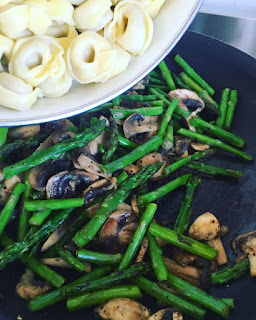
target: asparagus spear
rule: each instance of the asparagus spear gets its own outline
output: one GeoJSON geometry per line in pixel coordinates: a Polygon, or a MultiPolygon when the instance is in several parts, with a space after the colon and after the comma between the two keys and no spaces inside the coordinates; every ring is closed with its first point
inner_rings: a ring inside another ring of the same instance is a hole
{"type": "Polygon", "coordinates": [[[116,264],[120,263],[122,256],[123,255],[119,253],[117,254],[110,254],[97,252],[84,249],[78,249],[76,253],[78,259],[89,262],[94,263],[98,265],[107,264],[116,264]]]}
{"type": "Polygon", "coordinates": [[[179,55],[176,55],[174,59],[187,73],[190,77],[191,77],[203,88],[211,95],[213,95],[215,92],[213,88],[203,80],[203,78],[195,72],[193,68],[179,55]]]}
{"type": "Polygon", "coordinates": [[[156,99],[155,95],[136,95],[138,94],[132,95],[132,94],[130,95],[120,95],[117,97],[113,99],[113,104],[114,106],[118,106],[122,101],[141,101],[141,102],[149,100],[154,100],[156,99]]]}
{"type": "Polygon", "coordinates": [[[183,185],[185,185],[192,175],[193,174],[187,174],[182,176],[181,176],[154,190],[146,194],[140,195],[138,199],[138,203],[140,206],[144,206],[149,203],[154,201],[164,196],[168,193],[183,185]]]}
{"type": "Polygon", "coordinates": [[[207,293],[200,289],[192,285],[184,280],[180,278],[175,275],[169,273],[168,276],[166,283],[169,285],[182,295],[187,298],[191,301],[195,302],[198,305],[202,307],[210,310],[220,315],[225,318],[228,317],[229,312],[229,308],[227,304],[221,300],[207,294],[207,293]]]}
{"type": "Polygon", "coordinates": [[[123,119],[129,116],[134,113],[139,113],[145,116],[155,116],[160,115],[163,113],[164,109],[162,106],[156,106],[154,107],[146,107],[130,109],[115,109],[111,108],[110,110],[114,119],[123,119]]]}
{"type": "Polygon", "coordinates": [[[181,167],[188,164],[189,163],[193,160],[199,160],[199,159],[207,157],[213,154],[214,154],[215,151],[212,149],[207,149],[207,150],[200,152],[196,152],[192,155],[190,155],[175,162],[168,166],[164,169],[164,176],[167,176],[175,171],[181,167]]]}
{"type": "Polygon", "coordinates": [[[59,212],[50,220],[40,228],[37,232],[29,234],[29,232],[23,241],[17,242],[10,246],[6,248],[0,254],[0,270],[4,268],[7,264],[18,259],[27,251],[34,245],[38,243],[47,237],[51,233],[61,224],[66,220],[69,215],[74,209],[66,209],[59,212]]]}
{"type": "Polygon", "coordinates": [[[135,284],[148,294],[152,296],[159,301],[165,305],[170,306],[172,306],[189,315],[197,319],[203,319],[206,313],[206,311],[177,295],[165,290],[160,288],[156,283],[142,276],[138,276],[134,279],[131,279],[131,282],[135,284]]]}
{"type": "Polygon", "coordinates": [[[186,186],[186,191],[184,199],[182,202],[180,209],[173,228],[178,234],[182,234],[187,230],[191,213],[191,205],[194,194],[198,186],[201,182],[200,178],[196,176],[192,176],[188,182],[186,186]]]}
{"type": "Polygon", "coordinates": [[[1,148],[5,145],[7,137],[8,131],[8,127],[0,127],[0,148],[1,148]]]}
{"type": "Polygon", "coordinates": [[[26,210],[29,211],[37,211],[49,209],[52,210],[67,209],[81,207],[84,205],[84,198],[73,198],[69,199],[53,199],[43,200],[25,201],[24,204],[26,210]]]}
{"type": "MultiPolygon", "coordinates": [[[[25,253],[20,257],[20,261],[28,266],[33,272],[52,285],[57,288],[60,288],[63,284],[65,282],[65,278],[54,271],[47,266],[42,264],[34,257],[33,257],[26,253],[25,253]]],[[[0,244],[5,247],[7,247],[15,245],[15,242],[11,239],[4,233],[3,233],[0,239],[0,244]]]]}
{"type": "Polygon", "coordinates": [[[207,246],[206,245],[202,243],[192,239],[186,236],[178,234],[176,231],[160,226],[152,221],[149,228],[149,232],[153,235],[162,239],[178,247],[190,252],[198,255],[206,259],[211,260],[217,255],[218,251],[211,247],[207,246]]]}
{"type": "MultiPolygon", "coordinates": [[[[44,209],[46,210],[42,210],[35,212],[29,220],[29,224],[32,225],[38,226],[42,225],[42,224],[50,215],[52,211],[51,209],[44,209]]],[[[23,238],[19,240],[20,242],[23,238]]],[[[26,210],[27,214],[29,213],[26,210]]]]}
{"type": "Polygon", "coordinates": [[[85,283],[92,280],[98,279],[107,274],[112,270],[112,266],[104,265],[106,266],[101,266],[96,268],[93,270],[88,274],[83,275],[71,283],[62,287],[61,289],[58,289],[48,293],[42,296],[40,296],[30,301],[28,305],[31,312],[32,311],[33,312],[38,311],[55,304],[63,300],[67,297],[66,289],[75,285],[79,283],[85,283]]]}
{"type": "Polygon", "coordinates": [[[163,257],[161,248],[160,248],[156,239],[152,234],[148,233],[149,249],[149,251],[151,259],[152,266],[155,272],[158,281],[162,281],[167,280],[168,274],[168,273],[163,257]]]}
{"type": "Polygon", "coordinates": [[[17,241],[19,241],[23,240],[28,231],[29,227],[29,223],[30,213],[25,209],[24,202],[28,200],[29,200],[32,189],[33,189],[28,179],[29,171],[26,174],[25,178],[24,185],[25,186],[23,195],[22,199],[22,203],[21,210],[19,216],[18,228],[17,235],[17,241]]]}
{"type": "Polygon", "coordinates": [[[170,150],[172,149],[174,145],[173,128],[172,121],[171,121],[167,128],[166,133],[165,133],[162,145],[162,148],[165,150],[170,150]]]}
{"type": "Polygon", "coordinates": [[[186,83],[182,81],[182,79],[177,76],[177,75],[172,72],[173,73],[171,73],[174,80],[179,87],[182,88],[186,89],[191,90],[191,87],[186,84],[186,83]]]}
{"type": "Polygon", "coordinates": [[[88,242],[92,240],[106,220],[115,209],[117,205],[125,201],[129,195],[131,190],[135,188],[146,181],[160,169],[162,163],[155,163],[150,165],[143,167],[140,171],[118,187],[118,189],[106,197],[103,202],[101,207],[95,214],[88,224],[84,228],[77,232],[73,239],[77,246],[81,248],[81,247],[85,246],[88,242]]]}
{"type": "Polygon", "coordinates": [[[219,110],[221,114],[217,119],[215,125],[221,128],[225,127],[224,126],[227,110],[228,104],[228,100],[230,92],[230,90],[231,89],[227,88],[222,91],[222,93],[221,100],[219,108],[219,110]]]}
{"type": "Polygon", "coordinates": [[[169,91],[175,90],[176,89],[175,84],[172,77],[171,73],[166,64],[163,60],[158,66],[161,72],[162,76],[164,79],[168,87],[169,91]]]}
{"type": "Polygon", "coordinates": [[[152,220],[155,213],[157,209],[157,205],[153,203],[149,204],[148,204],[142,216],[139,224],[133,236],[132,240],[129,244],[118,268],[118,270],[123,270],[127,268],[130,264],[137,251],[140,244],[146,232],[149,225],[152,220]]]}
{"type": "Polygon", "coordinates": [[[156,78],[151,76],[149,79],[150,83],[163,85],[164,87],[166,84],[166,82],[164,80],[156,78]]]}
{"type": "Polygon", "coordinates": [[[118,135],[118,142],[120,146],[125,147],[130,150],[133,150],[138,147],[138,145],[122,136],[118,135]]]}
{"type": "Polygon", "coordinates": [[[183,72],[182,71],[179,75],[182,80],[189,86],[190,86],[192,90],[197,91],[195,92],[200,93],[203,89],[200,85],[191,78],[187,73],[183,72]]]}
{"type": "Polygon", "coordinates": [[[86,294],[78,297],[70,298],[67,301],[67,309],[70,311],[75,311],[84,308],[92,306],[101,304],[109,300],[119,298],[125,298],[136,299],[142,296],[141,295],[140,289],[136,286],[128,285],[125,286],[120,286],[107,289],[91,293],[86,294]]]}
{"type": "Polygon", "coordinates": [[[79,272],[84,272],[85,270],[85,265],[80,261],[73,256],[69,251],[64,249],[58,248],[57,250],[57,254],[73,268],[79,272]]]}
{"type": "Polygon", "coordinates": [[[111,173],[120,169],[122,169],[140,158],[154,150],[158,149],[159,147],[162,143],[162,139],[158,136],[155,136],[142,145],[139,146],[132,151],[128,154],[102,167],[103,170],[108,173],[111,173]]]}
{"type": "Polygon", "coordinates": [[[248,259],[247,258],[245,259],[240,261],[233,265],[229,266],[226,267],[219,271],[212,273],[211,274],[211,280],[213,285],[218,284],[224,284],[228,282],[233,279],[237,279],[249,272],[250,268],[250,264],[248,259]]]}
{"type": "Polygon", "coordinates": [[[110,123],[110,135],[108,138],[108,147],[107,151],[103,154],[102,160],[102,164],[107,164],[111,159],[117,148],[118,144],[118,129],[117,125],[115,121],[111,120],[110,123]]]}
{"type": "Polygon", "coordinates": [[[105,127],[105,120],[101,120],[92,128],[87,130],[83,133],[78,134],[73,138],[66,140],[63,142],[55,145],[46,149],[36,151],[29,157],[3,169],[5,179],[8,179],[17,174],[25,171],[31,168],[47,161],[48,160],[57,158],[67,151],[73,149],[77,147],[82,147],[84,144],[89,142],[98,136],[102,133],[105,127]]]}
{"type": "Polygon", "coordinates": [[[89,110],[86,111],[86,113],[89,113],[96,112],[108,109],[112,107],[113,107],[113,103],[111,102],[107,102],[109,103],[106,103],[95,108],[93,108],[89,110]]]}
{"type": "Polygon", "coordinates": [[[237,102],[237,90],[231,90],[231,92],[229,98],[227,110],[225,122],[224,126],[226,130],[230,130],[232,122],[235,109],[237,102]]]}
{"type": "Polygon", "coordinates": [[[105,289],[115,284],[117,284],[126,279],[128,279],[132,278],[137,275],[142,274],[143,274],[150,271],[150,266],[146,263],[138,263],[140,264],[135,264],[129,267],[128,269],[124,270],[119,270],[115,271],[110,274],[103,277],[99,279],[96,279],[92,281],[82,282],[76,283],[76,284],[72,286],[70,285],[64,289],[63,287],[63,292],[67,295],[73,295],[83,293],[87,293],[101,289],[105,289]]]}
{"type": "Polygon", "coordinates": [[[147,86],[145,87],[150,88],[157,88],[162,90],[166,92],[166,94],[169,90],[168,86],[161,85],[155,84],[151,84],[149,83],[145,85],[147,86]]]}
{"type": "Polygon", "coordinates": [[[159,79],[162,79],[162,77],[159,73],[154,70],[152,70],[149,75],[151,78],[151,76],[159,79]]]}
{"type": "Polygon", "coordinates": [[[232,153],[244,159],[245,160],[249,161],[253,160],[252,156],[249,155],[244,152],[226,144],[219,140],[200,134],[184,128],[181,128],[177,130],[177,133],[191,138],[196,139],[207,144],[217,147],[224,150],[232,153]]]}
{"type": "Polygon", "coordinates": [[[5,206],[0,213],[0,237],[3,232],[13,212],[13,211],[17,204],[20,197],[23,192],[25,187],[24,184],[20,183],[17,183],[14,188],[5,205],[5,206]]]}
{"type": "Polygon", "coordinates": [[[179,100],[175,98],[174,98],[171,103],[168,107],[165,113],[158,131],[158,136],[162,139],[167,128],[168,124],[169,123],[176,108],[179,102],[179,100]]]}
{"type": "Polygon", "coordinates": [[[232,178],[241,178],[242,176],[242,172],[215,166],[204,164],[206,163],[193,161],[191,163],[187,164],[187,167],[198,172],[210,175],[217,175],[224,176],[232,178]]]}

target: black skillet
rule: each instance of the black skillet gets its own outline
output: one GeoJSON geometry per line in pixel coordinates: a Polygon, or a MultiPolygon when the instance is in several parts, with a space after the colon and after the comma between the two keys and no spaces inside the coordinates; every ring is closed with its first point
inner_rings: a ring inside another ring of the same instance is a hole
{"type": "MultiPolygon", "coordinates": [[[[174,71],[173,56],[178,53],[194,67],[216,90],[216,100],[219,101],[221,90],[227,87],[239,90],[239,101],[233,123],[233,132],[243,137],[247,142],[245,150],[256,158],[256,60],[236,49],[214,39],[188,31],[166,59],[166,61],[174,71]]],[[[193,202],[193,218],[204,212],[209,211],[215,214],[221,222],[229,227],[229,233],[224,240],[224,245],[231,263],[234,258],[230,245],[231,240],[237,235],[256,229],[256,165],[239,159],[223,152],[218,152],[212,163],[219,166],[240,170],[244,173],[243,178],[238,181],[223,179],[216,180],[209,178],[203,180],[193,202]]],[[[24,266],[17,262],[0,271],[0,320],[15,320],[19,314],[25,320],[43,319],[52,320],[61,319],[84,320],[94,320],[93,309],[84,310],[71,314],[66,311],[64,302],[59,304],[45,311],[32,314],[27,310],[27,303],[20,299],[15,293],[15,286],[24,270],[24,266]]],[[[229,320],[256,320],[255,306],[256,286],[256,279],[250,279],[248,275],[241,279],[233,281],[227,286],[222,286],[212,289],[210,293],[219,297],[231,297],[235,299],[235,310],[231,312],[229,320]]],[[[183,195],[183,191],[179,190],[167,196],[160,202],[158,218],[173,221],[177,213],[178,207],[183,195]]],[[[154,311],[158,309],[151,298],[147,297],[143,302],[154,311]]],[[[209,320],[219,320],[219,316],[209,313],[205,319],[209,320]]]]}

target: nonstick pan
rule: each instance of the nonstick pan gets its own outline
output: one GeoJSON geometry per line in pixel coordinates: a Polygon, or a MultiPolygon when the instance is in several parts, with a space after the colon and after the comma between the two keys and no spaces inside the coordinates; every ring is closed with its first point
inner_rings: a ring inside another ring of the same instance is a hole
{"type": "MultiPolygon", "coordinates": [[[[245,138],[246,142],[245,151],[256,158],[256,60],[242,52],[221,42],[205,36],[188,31],[165,61],[174,71],[173,57],[177,52],[194,67],[216,90],[216,100],[219,101],[221,90],[227,87],[238,90],[239,101],[233,122],[233,132],[245,138]]],[[[216,156],[209,163],[242,171],[244,176],[238,181],[223,179],[204,178],[195,196],[192,209],[192,219],[205,212],[209,211],[216,215],[220,222],[229,227],[229,233],[223,240],[231,264],[235,258],[230,246],[231,240],[236,236],[256,229],[256,167],[255,162],[250,163],[226,153],[218,151],[216,156]]],[[[15,292],[15,286],[24,270],[24,266],[16,262],[0,271],[0,320],[15,320],[19,315],[25,320],[43,319],[52,320],[60,319],[85,320],[94,320],[93,309],[84,310],[73,313],[66,311],[65,304],[61,303],[41,312],[31,314],[27,308],[27,303],[19,298],[15,292]]],[[[241,279],[233,281],[228,285],[220,286],[210,290],[210,293],[219,297],[235,298],[235,310],[231,312],[229,320],[256,320],[255,298],[256,294],[256,280],[246,276],[241,279]]],[[[183,190],[179,189],[162,199],[159,204],[158,220],[168,220],[170,227],[174,221],[181,200],[183,196],[183,190]]],[[[154,311],[159,309],[151,298],[147,296],[143,302],[154,311]]],[[[206,318],[208,320],[219,320],[219,317],[209,312],[206,318]]],[[[184,319],[190,320],[185,315],[184,319]]]]}

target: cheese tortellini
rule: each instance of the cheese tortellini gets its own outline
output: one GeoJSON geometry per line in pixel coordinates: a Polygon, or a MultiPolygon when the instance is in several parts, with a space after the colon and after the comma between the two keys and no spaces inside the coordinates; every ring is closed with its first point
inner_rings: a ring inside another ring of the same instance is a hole
{"type": "Polygon", "coordinates": [[[70,72],[75,80],[83,84],[95,82],[104,82],[112,77],[125,70],[130,60],[130,54],[118,47],[114,48],[110,45],[110,43],[96,33],[90,31],[86,31],[81,34],[72,41],[67,53],[67,60],[70,72]]]}
{"type": "Polygon", "coordinates": [[[152,20],[149,15],[145,10],[138,2],[130,0],[123,0],[115,7],[114,12],[114,18],[108,25],[105,29],[105,37],[110,41],[117,43],[121,47],[128,52],[133,55],[142,55],[148,47],[152,39],[153,33],[153,24],[152,20]]]}
{"type": "Polygon", "coordinates": [[[153,24],[152,20],[157,14],[165,0],[0,0],[0,105],[6,107],[22,111],[30,108],[40,97],[56,98],[64,95],[70,88],[74,79],[81,84],[102,83],[126,70],[128,66],[132,56],[142,55],[147,49],[150,44],[153,33],[153,24]]]}

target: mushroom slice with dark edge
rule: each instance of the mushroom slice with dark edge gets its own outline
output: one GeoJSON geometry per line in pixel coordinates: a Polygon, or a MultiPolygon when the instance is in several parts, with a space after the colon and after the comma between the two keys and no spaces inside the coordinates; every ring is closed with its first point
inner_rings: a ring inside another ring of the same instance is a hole
{"type": "Polygon", "coordinates": [[[103,245],[108,252],[123,252],[131,240],[138,225],[138,220],[135,214],[131,212],[123,210],[113,212],[101,228],[98,234],[100,243],[103,245]]]}
{"type": "Polygon", "coordinates": [[[190,145],[194,150],[198,151],[202,151],[206,150],[210,148],[210,146],[204,143],[197,141],[191,141],[190,145]]]}
{"type": "Polygon", "coordinates": [[[12,178],[4,180],[2,186],[2,187],[0,190],[0,205],[4,205],[8,199],[13,189],[17,183],[21,182],[21,179],[19,175],[16,175],[12,177],[12,178]]]}
{"type": "Polygon", "coordinates": [[[150,139],[157,131],[159,128],[159,117],[157,116],[143,116],[143,115],[139,113],[135,113],[126,118],[123,125],[123,130],[126,138],[131,140],[136,143],[140,145],[144,143],[150,139]]]}
{"type": "Polygon", "coordinates": [[[187,153],[189,147],[191,142],[191,139],[181,136],[174,136],[174,151],[176,155],[181,156],[185,154],[183,153],[187,153]]]}
{"type": "Polygon", "coordinates": [[[256,275],[256,231],[253,231],[248,233],[240,235],[233,240],[232,243],[232,247],[234,251],[239,257],[241,259],[245,258],[246,256],[249,258],[250,264],[250,271],[251,277],[255,277],[256,275]]]}
{"type": "Polygon", "coordinates": [[[113,299],[107,302],[106,304],[95,309],[95,312],[99,315],[101,319],[114,320],[146,320],[149,318],[150,314],[149,310],[146,307],[139,303],[133,300],[126,298],[119,298],[117,299],[113,299]]]}
{"type": "Polygon", "coordinates": [[[74,171],[66,171],[60,172],[53,176],[49,179],[46,186],[46,190],[47,198],[56,198],[54,199],[68,198],[74,196],[76,192],[77,188],[80,184],[87,185],[93,182],[98,177],[85,171],[80,170],[76,170],[74,171]]]}
{"type": "Polygon", "coordinates": [[[69,169],[72,163],[68,160],[62,159],[63,160],[48,161],[31,169],[31,170],[28,177],[30,183],[33,188],[38,191],[45,191],[46,185],[48,180],[54,175],[58,173],[69,169]]]}
{"type": "Polygon", "coordinates": [[[85,205],[90,203],[95,199],[98,197],[103,197],[107,190],[108,191],[114,189],[117,187],[117,180],[114,176],[111,180],[103,179],[97,181],[92,184],[83,192],[83,196],[85,200],[85,205]]]}
{"type": "Polygon", "coordinates": [[[34,274],[30,269],[26,269],[25,273],[21,276],[20,282],[17,284],[16,289],[17,294],[22,298],[26,300],[31,300],[48,292],[51,288],[51,286],[43,280],[36,280],[34,274]]]}
{"type": "Polygon", "coordinates": [[[139,217],[140,213],[140,212],[137,199],[137,195],[135,193],[131,198],[131,204],[132,210],[135,214],[135,215],[139,217]]]}
{"type": "Polygon", "coordinates": [[[45,131],[48,132],[54,132],[52,131],[63,133],[63,132],[72,131],[74,129],[74,125],[70,120],[66,119],[61,119],[63,120],[59,120],[51,122],[46,123],[45,127],[45,131]]]}
{"type": "MultiPolygon", "coordinates": [[[[89,153],[94,156],[95,155],[99,152],[98,148],[100,144],[106,149],[107,145],[106,140],[106,131],[103,131],[100,135],[88,143],[87,148],[89,153]]],[[[106,117],[102,116],[100,116],[99,120],[106,120],[106,127],[109,127],[109,121],[106,117]]]]}
{"type": "Polygon", "coordinates": [[[107,178],[107,179],[111,177],[111,175],[104,173],[101,169],[99,163],[98,163],[85,154],[81,154],[75,161],[73,161],[75,168],[84,170],[86,171],[102,177],[107,178]]]}
{"type": "Polygon", "coordinates": [[[183,317],[181,312],[176,309],[171,308],[167,308],[158,311],[149,317],[147,320],[179,320],[183,320],[183,317]]]}
{"type": "Polygon", "coordinates": [[[54,132],[47,138],[42,142],[36,150],[36,151],[45,149],[50,147],[56,144],[60,143],[65,140],[66,140],[75,136],[75,133],[71,132],[72,131],[62,132],[56,132],[58,131],[54,132]]]}
{"type": "Polygon", "coordinates": [[[144,237],[141,243],[139,253],[138,253],[135,261],[136,263],[140,263],[143,262],[144,258],[148,248],[148,238],[146,237],[144,237]]]}
{"type": "Polygon", "coordinates": [[[221,230],[220,224],[217,218],[210,212],[206,212],[198,217],[189,228],[189,236],[194,239],[200,241],[204,240],[208,245],[218,250],[218,253],[215,259],[216,259],[218,265],[222,265],[227,263],[228,261],[222,242],[219,235],[221,230]]]}
{"type": "Polygon", "coordinates": [[[69,226],[68,225],[68,224],[64,222],[59,227],[55,229],[44,243],[41,248],[41,252],[45,252],[46,251],[50,248],[62,238],[67,231],[69,226]]]}
{"type": "Polygon", "coordinates": [[[8,130],[8,138],[15,140],[24,140],[33,137],[37,136],[40,132],[40,125],[38,124],[34,125],[24,126],[12,128],[8,130]]]}
{"type": "Polygon", "coordinates": [[[163,171],[167,164],[167,159],[164,155],[154,152],[156,153],[150,153],[138,160],[136,164],[139,169],[141,169],[145,166],[150,164],[162,162],[163,164],[161,168],[150,178],[153,179],[158,179],[163,177],[163,171]]]}

